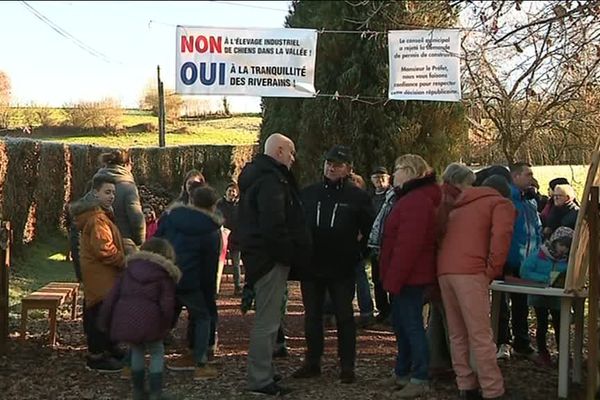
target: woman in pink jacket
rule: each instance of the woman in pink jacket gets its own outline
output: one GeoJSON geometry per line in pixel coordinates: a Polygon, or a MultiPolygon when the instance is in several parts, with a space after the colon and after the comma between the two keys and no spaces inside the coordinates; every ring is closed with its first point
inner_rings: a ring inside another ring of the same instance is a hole
{"type": "Polygon", "coordinates": [[[507,257],[511,241],[515,216],[515,209],[510,200],[510,187],[503,176],[493,175],[485,180],[481,187],[466,188],[457,200],[448,218],[438,252],[437,265],[437,273],[448,324],[451,347],[452,362],[458,387],[463,399],[505,399],[504,383],[496,358],[496,347],[494,343],[490,320],[489,285],[490,281],[499,276],[507,257]],[[469,361],[470,348],[473,353],[478,367],[477,374],[472,370],[469,361]]]}

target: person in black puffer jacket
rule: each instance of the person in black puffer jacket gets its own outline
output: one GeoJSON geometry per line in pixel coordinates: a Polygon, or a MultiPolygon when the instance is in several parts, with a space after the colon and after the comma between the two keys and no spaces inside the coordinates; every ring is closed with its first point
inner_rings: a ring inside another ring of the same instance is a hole
{"type": "Polygon", "coordinates": [[[295,159],[295,147],[293,142],[282,134],[273,134],[265,141],[264,154],[259,155],[251,162],[245,166],[239,178],[240,196],[238,215],[238,238],[245,270],[245,282],[247,288],[252,288],[255,293],[256,313],[250,339],[250,345],[248,355],[248,385],[250,390],[258,394],[280,395],[289,391],[275,382],[275,376],[272,361],[273,343],[280,325],[284,297],[288,278],[302,272],[310,254],[310,236],[307,231],[296,181],[290,169],[295,159]]]}
{"type": "Polygon", "coordinates": [[[333,300],[338,332],[338,346],[341,365],[341,381],[345,383],[355,382],[356,331],[352,303],[356,284],[355,266],[367,252],[367,242],[374,217],[374,209],[368,193],[349,182],[348,177],[352,170],[352,160],[349,148],[339,145],[333,147],[325,156],[323,181],[310,185],[302,191],[301,196],[304,206],[307,223],[311,231],[314,248],[310,266],[301,278],[301,286],[305,315],[305,332],[307,347],[307,355],[304,365],[292,375],[297,378],[308,378],[320,375],[320,363],[323,352],[323,306],[326,290],[333,300]]]}

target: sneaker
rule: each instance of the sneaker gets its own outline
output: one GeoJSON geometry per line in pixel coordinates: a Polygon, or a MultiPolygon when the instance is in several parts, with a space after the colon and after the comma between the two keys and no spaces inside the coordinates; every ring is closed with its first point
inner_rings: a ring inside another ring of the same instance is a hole
{"type": "Polygon", "coordinates": [[[259,389],[250,390],[251,394],[259,395],[278,396],[283,396],[291,392],[292,390],[288,388],[281,387],[281,386],[274,382],[264,387],[259,389]]]}
{"type": "Polygon", "coordinates": [[[128,355],[128,351],[124,350],[119,347],[113,347],[108,353],[109,356],[117,360],[118,361],[123,362],[127,356],[128,355]]]}
{"type": "Polygon", "coordinates": [[[483,398],[481,394],[480,389],[472,389],[470,390],[461,390],[459,393],[459,398],[462,400],[483,400],[483,398]]]}
{"type": "Polygon", "coordinates": [[[86,368],[89,370],[93,370],[102,373],[120,373],[123,367],[122,363],[115,359],[111,357],[107,357],[105,356],[97,358],[89,357],[86,362],[86,368]]]}
{"type": "Polygon", "coordinates": [[[538,367],[545,368],[552,368],[553,366],[552,360],[550,354],[547,352],[540,352],[535,359],[534,362],[538,367]]]}
{"type": "Polygon", "coordinates": [[[509,345],[507,344],[500,344],[498,348],[497,354],[496,357],[498,360],[509,360],[511,356],[511,350],[509,345]]]}
{"type": "Polygon", "coordinates": [[[409,382],[406,386],[397,393],[396,397],[403,399],[410,399],[419,397],[424,395],[430,392],[432,387],[427,383],[419,383],[409,382]]]}
{"type": "Polygon", "coordinates": [[[392,389],[393,390],[399,390],[406,386],[409,382],[409,378],[408,376],[404,377],[400,377],[396,375],[396,373],[392,370],[391,376],[383,381],[383,385],[392,389]]]}
{"type": "Polygon", "coordinates": [[[296,379],[305,379],[314,378],[320,376],[321,372],[320,366],[313,365],[306,363],[302,366],[292,374],[292,377],[296,379]]]}
{"type": "Polygon", "coordinates": [[[195,368],[194,373],[194,380],[214,379],[214,378],[218,377],[218,373],[217,369],[212,366],[208,365],[202,365],[204,366],[199,366],[195,368]]]}
{"type": "Polygon", "coordinates": [[[342,370],[340,377],[341,383],[347,384],[351,384],[355,382],[356,380],[356,376],[354,370],[342,370]]]}
{"type": "Polygon", "coordinates": [[[284,347],[281,347],[273,353],[273,358],[284,358],[288,357],[289,354],[287,349],[284,345],[284,347]]]}
{"type": "Polygon", "coordinates": [[[192,354],[185,354],[178,358],[167,364],[167,369],[174,371],[193,371],[197,368],[197,364],[192,354]]]}
{"type": "Polygon", "coordinates": [[[130,367],[128,366],[123,366],[121,373],[120,378],[124,380],[130,380],[132,377],[132,372],[130,367]]]}

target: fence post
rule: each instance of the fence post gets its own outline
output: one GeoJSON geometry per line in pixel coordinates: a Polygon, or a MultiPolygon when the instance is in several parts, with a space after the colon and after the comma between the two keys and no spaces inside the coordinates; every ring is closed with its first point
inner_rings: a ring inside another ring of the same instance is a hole
{"type": "Polygon", "coordinates": [[[157,73],[158,95],[158,118],[159,122],[158,127],[159,125],[159,147],[166,147],[165,128],[165,111],[164,90],[163,83],[160,77],[160,66],[157,66],[157,73]]]}
{"type": "Polygon", "coordinates": [[[599,186],[592,186],[589,198],[584,200],[588,202],[587,212],[589,241],[589,295],[588,300],[589,304],[588,315],[588,368],[587,399],[595,399],[597,388],[598,356],[598,306],[599,286],[598,255],[598,230],[599,226],[598,222],[599,204],[599,186]]]}
{"type": "Polygon", "coordinates": [[[12,232],[9,221],[1,221],[0,224],[0,354],[6,354],[8,336],[9,332],[8,328],[9,320],[9,285],[10,253],[12,237],[12,232]]]}

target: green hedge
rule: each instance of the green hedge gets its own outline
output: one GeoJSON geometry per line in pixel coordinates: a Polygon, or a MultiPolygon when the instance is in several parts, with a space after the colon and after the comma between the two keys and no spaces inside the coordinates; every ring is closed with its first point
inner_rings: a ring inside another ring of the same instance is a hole
{"type": "MultiPolygon", "coordinates": [[[[3,218],[11,221],[14,232],[15,251],[19,251],[23,244],[33,240],[38,231],[53,231],[64,228],[64,208],[65,204],[77,199],[83,194],[87,184],[98,168],[100,154],[112,149],[82,145],[69,145],[47,142],[40,142],[27,139],[3,139],[0,143],[0,212],[3,218]]],[[[210,184],[222,191],[230,180],[236,178],[244,164],[251,159],[256,150],[255,146],[226,146],[205,145],[193,146],[135,148],[131,149],[134,176],[138,185],[159,185],[174,193],[179,192],[184,174],[193,168],[201,170],[210,184]]]]}

